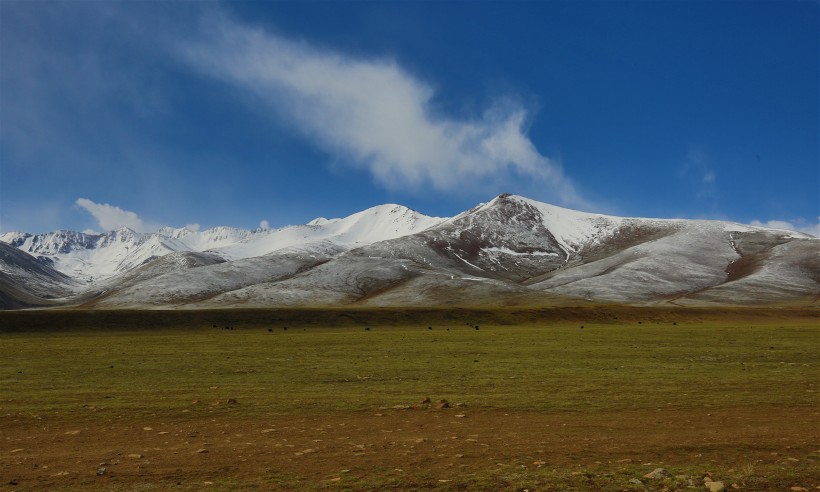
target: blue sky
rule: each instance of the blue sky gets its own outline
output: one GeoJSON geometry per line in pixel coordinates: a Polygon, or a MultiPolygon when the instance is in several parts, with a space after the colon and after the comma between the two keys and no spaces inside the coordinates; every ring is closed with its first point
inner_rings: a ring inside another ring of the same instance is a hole
{"type": "Polygon", "coordinates": [[[339,217],[382,203],[401,203],[428,215],[451,216],[505,191],[586,211],[630,216],[721,219],[796,228],[818,234],[820,180],[819,5],[817,1],[336,2],[208,2],[3,0],[0,4],[0,231],[103,230],[125,225],[141,230],[197,224],[202,228],[225,225],[248,228],[304,223],[318,216],[339,217]]]}

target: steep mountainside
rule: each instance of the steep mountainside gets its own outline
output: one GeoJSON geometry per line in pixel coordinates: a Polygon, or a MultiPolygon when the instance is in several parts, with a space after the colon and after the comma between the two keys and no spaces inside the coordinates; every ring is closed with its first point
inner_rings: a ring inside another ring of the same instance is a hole
{"type": "Polygon", "coordinates": [[[0,238],[25,251],[40,255],[33,263],[49,263],[83,281],[84,291],[62,278],[47,295],[58,298],[75,289],[71,303],[104,308],[141,307],[197,308],[341,305],[400,306],[461,305],[548,305],[558,303],[609,302],[634,304],[725,305],[802,303],[816,304],[820,295],[820,239],[803,234],[716,221],[623,218],[573,211],[506,193],[450,219],[430,218],[394,204],[375,207],[342,219],[317,219],[305,225],[272,230],[246,231],[222,227],[200,232],[166,228],[155,234],[138,234],[125,229],[95,236],[66,232],[35,236],[20,234],[0,238]]]}
{"type": "Polygon", "coordinates": [[[71,295],[77,289],[77,283],[68,277],[52,268],[47,260],[39,260],[26,253],[4,243],[0,242],[0,309],[12,309],[28,307],[52,305],[59,303],[61,298],[71,295]]]}

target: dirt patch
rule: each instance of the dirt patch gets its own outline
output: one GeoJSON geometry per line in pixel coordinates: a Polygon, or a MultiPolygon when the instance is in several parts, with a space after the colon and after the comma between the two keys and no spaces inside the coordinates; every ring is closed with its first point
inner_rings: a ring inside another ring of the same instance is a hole
{"type": "MultiPolygon", "coordinates": [[[[126,489],[145,483],[198,487],[209,481],[284,489],[299,483],[310,489],[334,479],[364,483],[381,472],[382,480],[411,483],[427,479],[443,484],[489,467],[508,466],[524,474],[528,468],[608,467],[648,463],[648,469],[662,465],[674,472],[677,466],[700,467],[706,472],[753,463],[796,467],[810,463],[818,443],[817,410],[809,407],[779,408],[746,407],[698,410],[664,408],[602,413],[564,413],[457,408],[449,409],[394,409],[314,415],[275,415],[262,419],[229,415],[213,418],[159,415],[149,420],[131,421],[124,415],[77,422],[70,418],[39,420],[24,416],[5,416],[0,421],[2,440],[0,474],[5,482],[14,481],[17,491],[81,487],[126,489]]],[[[807,483],[820,484],[820,469],[810,466],[803,474],[807,483]]]]}

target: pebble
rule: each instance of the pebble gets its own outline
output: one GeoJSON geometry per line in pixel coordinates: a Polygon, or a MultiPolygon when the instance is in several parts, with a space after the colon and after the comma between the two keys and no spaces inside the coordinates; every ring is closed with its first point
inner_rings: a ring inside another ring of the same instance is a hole
{"type": "Polygon", "coordinates": [[[723,482],[721,481],[710,481],[705,484],[705,485],[710,492],[722,492],[725,490],[725,486],[723,482]]]}
{"type": "Polygon", "coordinates": [[[658,480],[672,476],[670,472],[663,468],[657,468],[652,471],[644,475],[644,478],[654,479],[658,480]]]}

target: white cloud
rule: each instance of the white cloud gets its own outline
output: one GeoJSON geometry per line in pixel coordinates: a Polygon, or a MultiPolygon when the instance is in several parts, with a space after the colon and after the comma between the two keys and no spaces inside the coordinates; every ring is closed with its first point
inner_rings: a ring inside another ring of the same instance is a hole
{"type": "Polygon", "coordinates": [[[812,235],[816,237],[820,237],[820,217],[818,217],[817,222],[813,223],[801,218],[789,221],[779,220],[771,220],[764,222],[757,220],[751,221],[750,225],[757,227],[761,227],[775,229],[788,230],[800,232],[812,235]]]}
{"type": "Polygon", "coordinates": [[[91,214],[97,221],[100,227],[105,231],[114,230],[124,226],[138,232],[145,232],[150,229],[136,213],[124,210],[118,207],[107,204],[99,204],[85,198],[78,198],[75,203],[91,214]]]}
{"type": "Polygon", "coordinates": [[[189,231],[194,232],[198,232],[201,228],[200,224],[196,223],[192,223],[194,224],[186,224],[184,228],[189,231]]]}
{"type": "Polygon", "coordinates": [[[259,29],[250,28],[215,15],[205,22],[205,33],[200,40],[181,46],[180,52],[190,63],[212,76],[254,93],[323,149],[347,157],[357,166],[367,169],[381,184],[394,189],[418,188],[429,184],[440,190],[461,189],[484,180],[498,179],[512,172],[536,181],[549,196],[567,205],[588,206],[558,163],[541,154],[526,134],[527,109],[502,99],[476,118],[455,118],[437,113],[432,103],[435,93],[431,86],[410,74],[394,61],[362,59],[319,49],[302,42],[295,42],[259,29]]]}
{"type": "Polygon", "coordinates": [[[260,229],[264,230],[268,230],[270,226],[269,221],[265,220],[261,220],[259,226],[260,229]]]}

